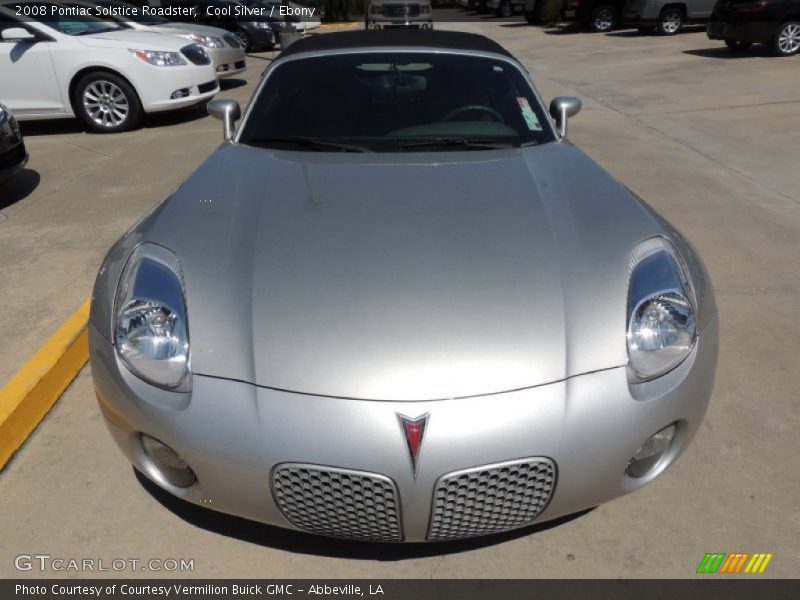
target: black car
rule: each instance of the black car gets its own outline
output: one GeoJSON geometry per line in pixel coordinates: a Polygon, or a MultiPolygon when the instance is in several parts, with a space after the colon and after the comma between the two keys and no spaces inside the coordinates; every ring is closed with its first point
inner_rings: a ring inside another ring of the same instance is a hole
{"type": "Polygon", "coordinates": [[[28,158],[22,135],[16,120],[10,112],[0,103],[0,183],[5,182],[23,169],[27,162],[28,158]]]}
{"type": "MultiPolygon", "coordinates": [[[[273,48],[277,42],[269,17],[245,16],[240,2],[229,0],[154,0],[149,4],[158,6],[188,8],[193,9],[195,15],[190,21],[196,22],[230,31],[236,35],[246,52],[268,50],[273,48]]],[[[186,17],[172,17],[165,15],[165,17],[174,21],[187,21],[186,17]]]]}
{"type": "Polygon", "coordinates": [[[730,49],[743,50],[755,43],[767,44],[777,56],[790,56],[800,52],[800,0],[719,0],[716,4],[707,28],[708,38],[723,40],[730,49]]]}
{"type": "Polygon", "coordinates": [[[581,26],[595,32],[606,32],[616,28],[619,24],[625,0],[565,0],[562,10],[562,18],[567,21],[574,20],[581,26]]]}

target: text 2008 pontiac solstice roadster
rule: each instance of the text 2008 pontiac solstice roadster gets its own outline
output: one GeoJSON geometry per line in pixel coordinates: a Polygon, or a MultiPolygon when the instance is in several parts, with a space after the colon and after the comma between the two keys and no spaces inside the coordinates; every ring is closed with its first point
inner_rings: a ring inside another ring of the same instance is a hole
{"type": "Polygon", "coordinates": [[[173,495],[227,513],[316,534],[377,541],[438,541],[490,534],[570,514],[635,490],[654,480],[686,448],[698,429],[710,398],[718,346],[718,324],[711,285],[700,259],[679,233],[565,138],[567,119],[581,107],[576,98],[556,98],[547,113],[526,69],[501,47],[482,36],[443,32],[381,31],[321,35],[295,43],[269,66],[237,128],[239,105],[221,99],[209,109],[225,121],[226,140],[183,184],[112,247],[96,280],[90,323],[91,364],[100,406],[116,443],[139,471],[173,495]]]}

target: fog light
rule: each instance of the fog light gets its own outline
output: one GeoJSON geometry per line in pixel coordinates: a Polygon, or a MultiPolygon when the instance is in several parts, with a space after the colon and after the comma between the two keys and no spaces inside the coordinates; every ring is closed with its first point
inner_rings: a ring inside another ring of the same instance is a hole
{"type": "Polygon", "coordinates": [[[190,95],[190,89],[188,88],[182,88],[175,91],[171,94],[171,99],[178,99],[182,98],[187,97],[190,95]]]}
{"type": "Polygon", "coordinates": [[[220,73],[225,72],[229,70],[229,65],[227,64],[222,64],[224,65],[219,65],[216,69],[217,72],[220,73]]]}
{"type": "Polygon", "coordinates": [[[196,481],[196,476],[185,460],[172,448],[152,437],[142,434],[141,443],[145,454],[152,464],[167,482],[177,487],[185,488],[190,486],[196,481]]]}
{"type": "Polygon", "coordinates": [[[656,433],[647,439],[639,448],[630,460],[626,469],[626,473],[631,477],[637,478],[642,477],[649,473],[654,468],[655,468],[670,448],[676,431],[676,426],[673,424],[656,433]]]}

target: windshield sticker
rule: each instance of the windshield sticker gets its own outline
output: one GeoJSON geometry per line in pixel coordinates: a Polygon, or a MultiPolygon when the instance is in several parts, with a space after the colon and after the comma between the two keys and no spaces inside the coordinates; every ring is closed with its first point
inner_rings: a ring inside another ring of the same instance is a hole
{"type": "Polygon", "coordinates": [[[516,99],[521,111],[523,117],[529,130],[534,131],[542,131],[541,125],[536,115],[532,109],[526,97],[517,97],[516,99]]]}

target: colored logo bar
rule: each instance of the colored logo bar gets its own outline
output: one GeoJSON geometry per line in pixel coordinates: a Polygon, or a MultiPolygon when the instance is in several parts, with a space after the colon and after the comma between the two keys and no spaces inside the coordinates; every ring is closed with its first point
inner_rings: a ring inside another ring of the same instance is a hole
{"type": "Polygon", "coordinates": [[[763,573],[773,557],[773,553],[757,553],[753,554],[747,553],[706,553],[695,573],[708,574],[712,574],[716,573],[725,574],[732,574],[745,573],[750,574],[763,573]]]}

